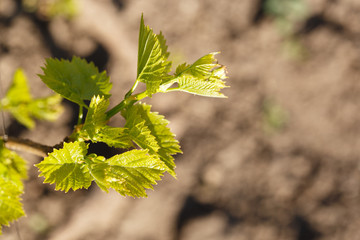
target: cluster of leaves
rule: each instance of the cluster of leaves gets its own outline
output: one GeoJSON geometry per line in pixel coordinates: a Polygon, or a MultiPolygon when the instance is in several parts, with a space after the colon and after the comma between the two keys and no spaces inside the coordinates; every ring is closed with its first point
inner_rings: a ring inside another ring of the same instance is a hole
{"type": "Polygon", "coordinates": [[[27,170],[25,161],[18,155],[15,152],[11,151],[4,147],[4,142],[0,140],[0,206],[0,235],[1,233],[1,225],[9,225],[9,221],[10,222],[19,218],[25,215],[22,205],[21,201],[21,195],[23,192],[24,188],[22,180],[27,178],[27,170]]]}
{"type": "MultiPolygon", "coordinates": [[[[146,197],[146,189],[151,189],[166,171],[175,178],[175,171],[174,155],[181,152],[179,144],[174,135],[167,126],[168,122],[162,115],[151,111],[151,106],[139,101],[158,92],[165,93],[175,91],[183,91],[198,95],[212,97],[225,97],[220,91],[225,87],[226,72],[225,67],[217,63],[215,57],[216,53],[207,54],[191,64],[182,64],[178,66],[173,74],[171,74],[171,63],[165,40],[162,34],[155,34],[152,29],[145,25],[141,16],[139,40],[137,76],[134,84],[120,103],[109,109],[112,85],[105,71],[101,72],[91,63],[75,56],[71,60],[47,59],[43,71],[39,76],[48,87],[63,97],[75,103],[79,106],[78,122],[73,132],[61,146],[55,148],[40,163],[36,164],[45,183],[55,184],[55,189],[65,191],[87,188],[94,182],[103,190],[107,192],[112,189],[125,196],[140,197],[146,197]],[[125,149],[125,153],[117,154],[109,158],[93,153],[89,153],[89,144],[104,143],[111,147],[125,149]],[[120,113],[126,121],[123,127],[113,127],[108,124],[110,118],[120,113]],[[138,84],[145,84],[146,88],[143,92],[135,93],[138,84]],[[86,108],[87,115],[83,114],[86,108]]],[[[9,221],[18,217],[13,216],[9,221]]]]}
{"type": "Polygon", "coordinates": [[[15,119],[23,125],[32,130],[35,126],[35,119],[45,120],[49,121],[53,121],[57,119],[60,114],[62,113],[63,109],[60,103],[62,99],[60,95],[56,94],[48,97],[42,98],[33,98],[30,91],[27,79],[22,69],[17,69],[14,74],[12,83],[5,96],[0,103],[0,110],[9,111],[15,119]]]}
{"type": "MultiPolygon", "coordinates": [[[[5,96],[0,102],[0,109],[3,111],[9,111],[18,122],[30,129],[35,128],[35,119],[53,121],[57,119],[64,109],[60,104],[62,99],[60,95],[56,94],[48,97],[40,98],[33,98],[30,91],[27,79],[22,69],[17,69],[13,76],[12,83],[5,96]]],[[[0,235],[1,233],[1,225],[8,225],[10,221],[17,219],[25,214],[20,199],[24,189],[22,181],[27,178],[27,169],[25,160],[23,159],[13,151],[10,150],[5,147],[4,139],[0,141],[0,214],[0,235]]]]}
{"type": "Polygon", "coordinates": [[[77,13],[77,7],[76,0],[22,0],[22,3],[25,10],[29,12],[35,12],[41,16],[42,17],[48,19],[52,18],[56,16],[63,16],[67,18],[71,18],[75,16],[77,13]]]}

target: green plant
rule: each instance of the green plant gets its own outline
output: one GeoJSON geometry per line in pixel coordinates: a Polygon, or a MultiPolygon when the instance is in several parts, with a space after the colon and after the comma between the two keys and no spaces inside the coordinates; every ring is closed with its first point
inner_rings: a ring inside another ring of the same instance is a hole
{"type": "Polygon", "coordinates": [[[87,188],[94,182],[107,193],[111,187],[122,195],[137,197],[146,197],[146,189],[151,189],[166,171],[175,177],[174,155],[181,152],[179,144],[174,135],[167,126],[168,122],[162,115],[151,111],[151,106],[139,101],[159,92],[166,93],[176,91],[183,91],[198,95],[212,97],[225,97],[220,91],[225,87],[226,71],[225,66],[218,64],[215,58],[216,53],[207,54],[191,64],[181,63],[171,75],[171,63],[168,59],[169,54],[163,34],[154,34],[152,29],[145,25],[141,16],[139,40],[137,76],[134,84],[119,104],[108,110],[111,97],[110,91],[112,87],[106,72],[99,72],[95,65],[77,57],[70,60],[47,59],[40,78],[47,86],[58,94],[44,99],[33,99],[29,93],[25,77],[19,69],[15,74],[13,83],[1,104],[2,110],[8,110],[21,123],[30,128],[34,126],[33,117],[50,120],[55,119],[61,111],[60,96],[79,105],[78,121],[72,134],[61,143],[51,147],[25,140],[3,137],[0,146],[0,225],[6,225],[24,215],[20,198],[23,191],[22,180],[26,178],[26,162],[11,149],[19,149],[32,152],[45,158],[36,165],[45,183],[55,184],[55,189],[65,191],[87,188]],[[88,152],[89,143],[104,143],[111,147],[126,149],[124,153],[115,155],[109,158],[88,152]],[[109,119],[120,113],[126,120],[124,127],[113,127],[108,124],[109,119]],[[135,93],[138,84],[145,84],[146,88],[143,92],[135,93]],[[88,114],[84,114],[86,108],[88,114]]]}
{"type": "Polygon", "coordinates": [[[75,0],[22,0],[22,4],[24,8],[27,12],[35,12],[43,18],[48,19],[50,19],[56,16],[63,16],[67,18],[71,18],[75,16],[76,15],[78,11],[77,6],[77,1],[75,0]]]}

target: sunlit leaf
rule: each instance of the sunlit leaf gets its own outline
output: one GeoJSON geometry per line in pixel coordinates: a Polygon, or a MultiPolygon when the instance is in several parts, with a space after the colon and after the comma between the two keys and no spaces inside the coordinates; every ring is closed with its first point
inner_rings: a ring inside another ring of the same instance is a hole
{"type": "Polygon", "coordinates": [[[22,205],[20,195],[22,194],[22,190],[15,184],[10,180],[0,177],[0,234],[2,233],[1,230],[1,226],[3,225],[8,226],[10,222],[16,220],[21,217],[25,215],[22,205]]]}
{"type": "Polygon", "coordinates": [[[149,26],[145,26],[143,17],[141,17],[140,29],[139,40],[138,57],[137,80],[145,83],[146,85],[147,92],[150,97],[154,93],[158,91],[161,82],[168,78],[168,74],[170,71],[171,66],[171,62],[167,60],[169,55],[167,51],[166,41],[161,33],[157,35],[153,31],[149,26]]]}
{"type": "Polygon", "coordinates": [[[65,141],[63,148],[59,149],[56,149],[46,157],[43,161],[35,165],[39,168],[40,176],[45,177],[44,183],[56,184],[55,190],[61,190],[66,192],[71,189],[76,190],[82,188],[88,188],[91,184],[92,179],[89,173],[87,165],[85,162],[85,157],[87,153],[87,145],[83,142],[76,142],[66,143],[65,141]]]}
{"type": "Polygon", "coordinates": [[[93,96],[102,96],[109,97],[112,85],[109,81],[109,77],[107,76],[105,71],[99,73],[98,68],[93,63],[89,63],[85,60],[74,56],[71,61],[54,59],[50,58],[46,60],[45,67],[42,68],[44,73],[43,75],[39,75],[43,82],[50,88],[65,98],[78,104],[85,107],[84,100],[91,100],[93,96]]]}

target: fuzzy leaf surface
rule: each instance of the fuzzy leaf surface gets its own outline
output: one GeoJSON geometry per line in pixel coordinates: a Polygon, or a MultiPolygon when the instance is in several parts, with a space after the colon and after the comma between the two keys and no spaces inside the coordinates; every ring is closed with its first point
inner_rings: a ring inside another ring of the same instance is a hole
{"type": "Polygon", "coordinates": [[[97,133],[91,140],[94,142],[103,142],[107,144],[107,145],[111,147],[127,149],[133,147],[135,147],[134,146],[128,133],[128,129],[124,128],[105,126],[104,127],[100,129],[97,133]]]}
{"type": "Polygon", "coordinates": [[[147,197],[145,188],[153,189],[152,185],[156,185],[156,181],[160,180],[166,168],[160,160],[148,154],[148,150],[139,150],[135,149],[135,150],[128,151],[122,154],[116,155],[108,159],[104,160],[103,164],[96,164],[91,170],[91,172],[96,172],[97,179],[103,179],[101,181],[102,188],[113,188],[122,195],[126,195],[136,197],[147,197]]]}
{"type": "Polygon", "coordinates": [[[175,73],[175,77],[166,82],[164,82],[160,88],[162,92],[171,91],[182,91],[198,95],[210,97],[225,97],[220,91],[226,87],[224,80],[227,78],[226,73],[225,67],[217,63],[215,56],[218,53],[211,53],[206,55],[199,59],[191,65],[185,63],[178,66],[175,73]],[[178,83],[178,87],[167,89],[175,83],[178,83]]]}
{"type": "Polygon", "coordinates": [[[154,137],[158,147],[154,148],[153,146],[149,145],[143,145],[137,144],[144,149],[148,149],[150,154],[157,156],[167,167],[167,171],[173,176],[175,176],[175,171],[174,173],[175,165],[172,155],[183,152],[180,149],[179,142],[175,138],[175,134],[173,134],[167,126],[169,122],[161,115],[155,112],[151,112],[151,106],[144,104],[136,104],[127,110],[125,117],[128,122],[130,123],[128,127],[131,129],[130,125],[137,127],[131,124],[131,120],[136,116],[137,116],[144,121],[144,126],[146,126],[152,136],[154,137]]]}
{"type": "Polygon", "coordinates": [[[169,77],[168,74],[171,68],[171,62],[167,60],[169,55],[167,49],[166,42],[161,32],[157,36],[149,26],[145,26],[143,16],[141,17],[139,38],[138,55],[137,80],[145,83],[147,92],[149,96],[158,91],[160,85],[163,81],[169,77]]]}
{"type": "Polygon", "coordinates": [[[106,111],[109,105],[109,100],[103,97],[98,96],[94,96],[91,101],[90,103],[88,112],[85,121],[84,125],[82,129],[84,131],[88,134],[90,138],[94,138],[98,131],[105,125],[107,121],[106,116],[106,111]]]}
{"type": "Polygon", "coordinates": [[[127,133],[125,128],[111,127],[107,125],[106,111],[109,104],[109,100],[103,97],[98,96],[94,96],[90,103],[88,112],[86,117],[85,122],[79,134],[83,138],[86,140],[90,140],[93,142],[103,142],[111,147],[122,148],[128,148],[133,147],[131,140],[127,133]]]}
{"type": "Polygon", "coordinates": [[[91,100],[93,96],[97,95],[102,96],[109,97],[112,85],[109,81],[109,77],[107,76],[105,71],[99,73],[98,68],[91,62],[89,63],[85,60],[74,56],[71,61],[54,59],[50,58],[46,60],[45,67],[42,68],[44,74],[39,76],[46,85],[54,91],[58,93],[65,98],[78,104],[85,107],[84,100],[91,100]]]}
{"type": "Polygon", "coordinates": [[[40,176],[45,177],[44,183],[56,184],[55,190],[61,190],[67,192],[71,189],[76,190],[82,188],[88,188],[91,184],[92,179],[89,173],[88,168],[85,162],[85,157],[87,153],[87,145],[83,142],[74,142],[68,143],[64,142],[64,146],[60,149],[56,149],[46,157],[43,161],[35,166],[39,168],[40,176]]]}
{"type": "Polygon", "coordinates": [[[18,188],[19,187],[10,180],[0,177],[0,236],[2,232],[1,229],[2,224],[3,225],[8,226],[10,222],[16,220],[21,217],[25,215],[21,201],[21,199],[20,195],[22,194],[22,190],[18,188]]]}
{"type": "MultiPolygon", "coordinates": [[[[134,141],[137,145],[143,149],[148,149],[151,153],[155,153],[159,150],[159,146],[155,136],[153,135],[151,131],[146,124],[146,123],[145,119],[143,119],[140,113],[134,109],[134,111],[130,110],[127,116],[125,127],[129,130],[125,132],[129,135],[129,136],[132,141],[134,141]]],[[[133,105],[132,110],[134,107],[133,105]]]]}

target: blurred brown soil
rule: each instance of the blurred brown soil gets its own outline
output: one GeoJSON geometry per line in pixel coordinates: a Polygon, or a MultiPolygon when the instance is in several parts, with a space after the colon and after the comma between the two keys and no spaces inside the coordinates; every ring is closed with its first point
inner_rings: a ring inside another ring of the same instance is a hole
{"type": "MultiPolygon", "coordinates": [[[[0,5],[0,62],[1,84],[7,88],[16,67],[24,68],[31,82],[32,91],[35,96],[44,96],[51,93],[37,76],[46,57],[70,58],[73,54],[83,57],[109,72],[114,86],[112,93],[118,101],[131,86],[136,74],[137,38],[140,15],[144,12],[145,22],[157,32],[163,30],[175,63],[190,62],[210,52],[221,51],[218,60],[228,67],[230,88],[223,90],[228,99],[204,98],[183,93],[159,94],[146,101],[169,120],[171,128],[181,143],[184,154],[176,157],[177,179],[166,176],[145,199],[125,198],[114,192],[103,193],[95,185],[88,190],[65,193],[53,191],[53,186],[43,184],[32,164],[40,160],[29,155],[29,173],[23,201],[27,216],[19,221],[18,228],[23,239],[80,240],[120,239],[229,240],[249,239],[260,240],[313,240],[360,239],[360,176],[359,171],[360,135],[360,0],[336,1],[322,0],[308,1],[310,15],[295,28],[298,44],[303,50],[294,55],[272,19],[261,10],[261,1],[246,0],[238,1],[189,0],[177,1],[143,0],[134,1],[82,0],[79,15],[70,21],[59,17],[47,22],[34,14],[25,13],[16,5],[19,1],[1,0],[0,5]],[[271,113],[279,118],[278,122],[271,122],[271,113]]],[[[39,122],[35,131],[30,132],[8,117],[6,122],[9,135],[27,138],[47,144],[56,144],[72,131],[76,110],[72,104],[64,102],[66,111],[56,123],[39,122]]],[[[18,239],[14,223],[10,228],[5,227],[2,239],[18,239]]],[[[111,123],[120,126],[120,118],[111,123]]]]}

